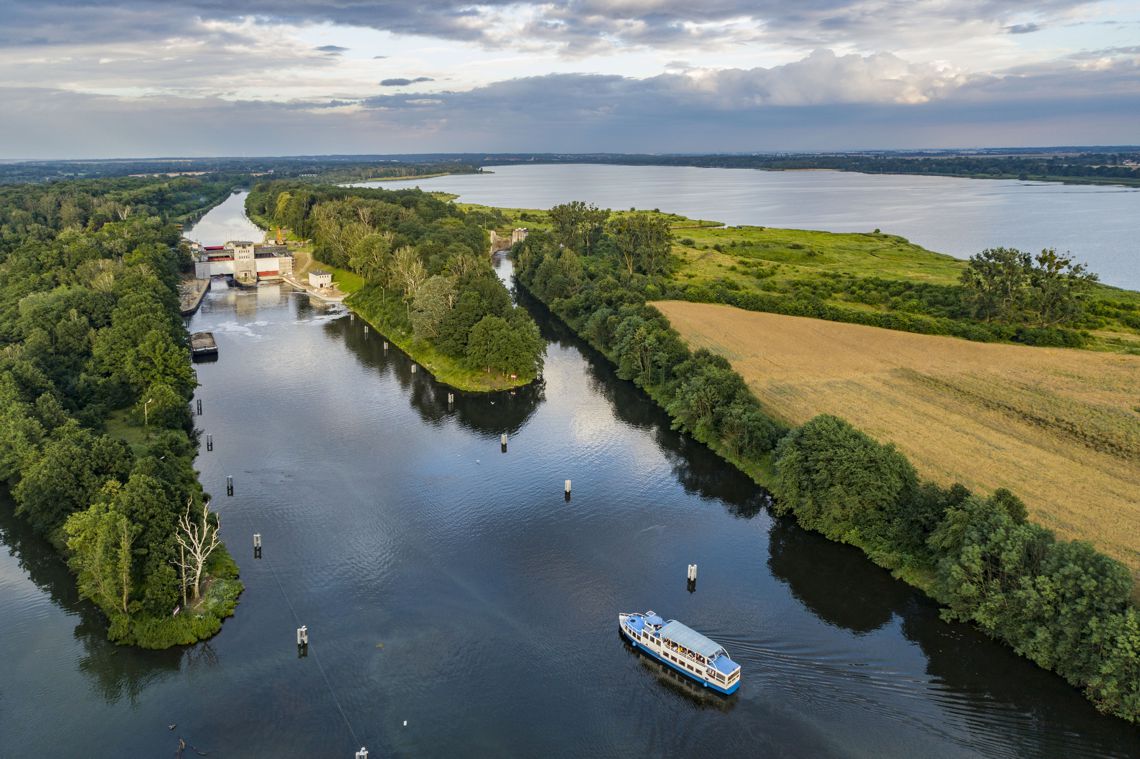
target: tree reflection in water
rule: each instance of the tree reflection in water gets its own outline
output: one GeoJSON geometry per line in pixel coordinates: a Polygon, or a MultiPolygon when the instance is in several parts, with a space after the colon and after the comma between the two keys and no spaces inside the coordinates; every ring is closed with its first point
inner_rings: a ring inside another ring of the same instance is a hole
{"type": "Polygon", "coordinates": [[[382,376],[391,375],[408,394],[410,404],[424,421],[436,427],[452,417],[463,427],[483,435],[497,437],[504,432],[512,435],[520,430],[545,397],[545,384],[540,380],[515,390],[489,393],[463,393],[438,382],[422,369],[412,372],[413,360],[392,344],[384,351],[385,338],[370,328],[366,333],[363,319],[345,317],[327,322],[324,326],[327,335],[342,340],[360,364],[376,370],[382,376]],[[454,402],[449,406],[447,399],[449,393],[454,393],[454,402]]]}
{"type": "Polygon", "coordinates": [[[77,665],[104,700],[112,704],[125,696],[135,705],[148,685],[179,671],[184,650],[147,651],[117,646],[107,640],[107,621],[94,605],[79,597],[74,578],[63,560],[50,544],[35,534],[27,524],[16,516],[10,500],[0,497],[0,539],[36,587],[47,593],[53,603],[78,621],[72,634],[84,651],[77,665]]]}

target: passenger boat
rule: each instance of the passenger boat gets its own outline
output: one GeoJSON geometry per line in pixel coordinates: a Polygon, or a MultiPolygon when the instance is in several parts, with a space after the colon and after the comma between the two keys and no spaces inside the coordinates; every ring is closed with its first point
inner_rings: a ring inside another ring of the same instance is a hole
{"type": "Polygon", "coordinates": [[[634,647],[644,651],[670,667],[698,681],[706,687],[727,695],[735,692],[740,686],[740,665],[732,661],[723,647],[700,633],[675,620],[665,620],[651,610],[644,613],[618,613],[619,628],[624,636],[634,647]]]}

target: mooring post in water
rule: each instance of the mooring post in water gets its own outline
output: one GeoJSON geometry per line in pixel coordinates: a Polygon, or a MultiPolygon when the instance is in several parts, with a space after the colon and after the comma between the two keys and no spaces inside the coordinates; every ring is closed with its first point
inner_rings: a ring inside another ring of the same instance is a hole
{"type": "Polygon", "coordinates": [[[370,326],[366,325],[364,327],[364,334],[367,336],[369,333],[369,327],[370,326]]]}
{"type": "Polygon", "coordinates": [[[296,635],[298,651],[299,656],[304,657],[307,653],[307,648],[309,643],[308,636],[307,626],[302,626],[296,629],[296,635]]]}
{"type": "Polygon", "coordinates": [[[253,536],[254,559],[260,559],[262,555],[262,547],[261,534],[256,532],[253,536]]]}
{"type": "Polygon", "coordinates": [[[696,564],[689,564],[687,568],[687,578],[688,590],[691,592],[695,591],[698,569],[696,564]]]}
{"type": "Polygon", "coordinates": [[[453,405],[454,401],[454,394],[449,392],[447,395],[447,402],[449,406],[453,405]]]}
{"type": "Polygon", "coordinates": [[[207,451],[213,451],[213,443],[212,434],[206,434],[206,443],[207,451]]]}
{"type": "Polygon", "coordinates": [[[202,415],[202,401],[199,397],[196,402],[196,406],[197,412],[198,415],[202,415]]]}
{"type": "Polygon", "coordinates": [[[227,496],[233,496],[234,494],[233,477],[227,474],[226,481],[227,496]]]}
{"type": "Polygon", "coordinates": [[[417,372],[417,364],[413,363],[411,365],[411,373],[414,374],[417,372]]]}
{"type": "Polygon", "coordinates": [[[571,479],[566,479],[564,485],[564,496],[566,501],[569,501],[571,498],[571,479]]]}
{"type": "Polygon", "coordinates": [[[362,746],[356,753],[354,759],[368,759],[368,752],[366,747],[362,746]]]}
{"type": "Polygon", "coordinates": [[[387,341],[383,341],[383,349],[386,353],[388,350],[389,346],[387,341]]]}
{"type": "Polygon", "coordinates": [[[506,433],[502,433],[500,437],[501,452],[506,453],[507,451],[508,441],[508,437],[506,433]]]}

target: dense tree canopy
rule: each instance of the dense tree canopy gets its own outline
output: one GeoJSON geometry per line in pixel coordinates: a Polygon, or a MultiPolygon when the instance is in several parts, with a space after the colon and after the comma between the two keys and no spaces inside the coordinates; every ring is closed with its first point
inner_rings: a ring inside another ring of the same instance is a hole
{"type": "Polygon", "coordinates": [[[0,477],[10,490],[19,512],[35,529],[66,551],[81,592],[108,614],[112,639],[159,647],[192,641],[221,624],[214,615],[187,615],[185,623],[169,621],[181,590],[173,552],[177,517],[187,500],[201,501],[202,492],[192,465],[196,449],[187,405],[196,383],[178,303],[179,271],[189,263],[175,221],[229,196],[229,182],[151,179],[80,182],[0,190],[0,477]]]}
{"type": "Polygon", "coordinates": [[[513,305],[508,292],[491,267],[487,234],[479,223],[484,220],[434,196],[415,190],[392,191],[315,186],[305,187],[277,181],[256,186],[247,203],[251,215],[270,225],[287,226],[302,236],[312,237],[316,256],[327,264],[352,270],[366,279],[366,288],[352,296],[350,304],[368,318],[384,323],[388,328],[408,332],[415,338],[470,368],[531,379],[539,373],[544,345],[530,316],[513,305]],[[497,319],[478,333],[478,343],[470,343],[474,327],[490,317],[497,319]]]}

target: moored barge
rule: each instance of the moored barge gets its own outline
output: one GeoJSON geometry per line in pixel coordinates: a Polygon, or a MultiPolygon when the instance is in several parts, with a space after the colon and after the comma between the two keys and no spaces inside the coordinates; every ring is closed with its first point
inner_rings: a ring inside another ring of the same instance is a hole
{"type": "Polygon", "coordinates": [[[619,613],[619,628],[626,639],[635,647],[709,688],[726,695],[734,693],[740,686],[740,665],[733,661],[723,647],[702,634],[675,620],[665,620],[651,610],[644,613],[619,613]]]}

